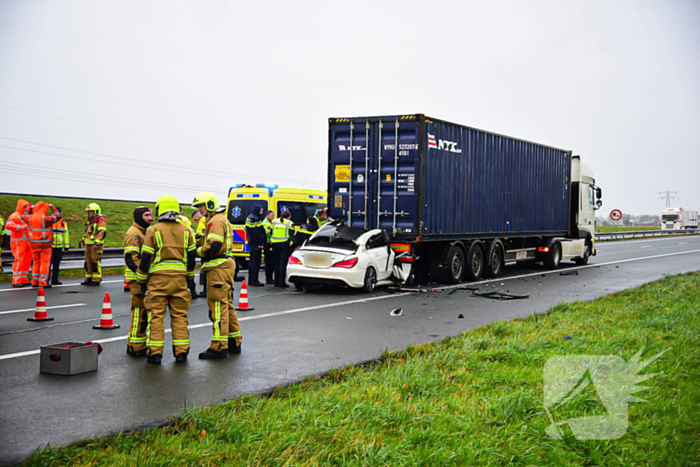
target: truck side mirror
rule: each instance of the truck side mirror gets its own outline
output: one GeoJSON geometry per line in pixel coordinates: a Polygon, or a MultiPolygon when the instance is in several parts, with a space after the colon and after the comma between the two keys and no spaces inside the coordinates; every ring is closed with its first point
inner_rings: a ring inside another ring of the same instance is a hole
{"type": "Polygon", "coordinates": [[[601,208],[603,203],[602,204],[602,200],[598,199],[596,202],[596,209],[600,209],[601,208]]]}
{"type": "Polygon", "coordinates": [[[602,189],[599,187],[597,187],[596,190],[596,196],[598,199],[602,199],[602,189]]]}

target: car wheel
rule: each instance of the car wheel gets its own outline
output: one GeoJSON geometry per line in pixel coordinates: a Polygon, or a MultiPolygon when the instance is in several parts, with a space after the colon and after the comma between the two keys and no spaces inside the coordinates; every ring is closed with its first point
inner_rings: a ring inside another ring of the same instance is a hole
{"type": "Polygon", "coordinates": [[[365,275],[363,290],[368,293],[374,291],[377,281],[377,277],[376,270],[371,266],[367,268],[365,275]]]}
{"type": "Polygon", "coordinates": [[[489,248],[489,252],[487,256],[486,267],[484,275],[485,277],[496,278],[502,274],[505,263],[504,260],[504,251],[502,243],[499,241],[493,241],[489,248]]]}
{"type": "Polygon", "coordinates": [[[545,266],[549,269],[556,269],[559,267],[561,259],[561,245],[557,240],[550,245],[550,251],[545,260],[545,266]]]}
{"type": "Polygon", "coordinates": [[[485,263],[485,255],[482,241],[474,241],[470,246],[467,254],[466,261],[465,277],[469,280],[479,280],[483,275],[485,263]]]}
{"type": "Polygon", "coordinates": [[[305,293],[306,292],[308,291],[308,286],[305,285],[305,284],[298,282],[293,282],[293,284],[295,288],[296,291],[305,293]]]}

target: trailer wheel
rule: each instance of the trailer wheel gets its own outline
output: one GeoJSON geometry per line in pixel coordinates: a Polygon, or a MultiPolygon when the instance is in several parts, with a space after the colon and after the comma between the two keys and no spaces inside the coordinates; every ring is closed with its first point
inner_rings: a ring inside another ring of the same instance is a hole
{"type": "Polygon", "coordinates": [[[365,276],[363,290],[368,293],[374,291],[377,281],[377,277],[376,270],[371,266],[367,268],[365,276]]]}
{"type": "Polygon", "coordinates": [[[591,244],[587,239],[584,246],[584,253],[583,257],[579,258],[577,258],[574,260],[577,265],[586,265],[588,262],[590,257],[591,251],[591,244]]]}
{"type": "Polygon", "coordinates": [[[561,250],[561,245],[557,240],[550,245],[550,251],[546,258],[544,262],[546,267],[549,269],[557,269],[560,264],[562,255],[561,250]]]}
{"type": "Polygon", "coordinates": [[[481,278],[484,272],[485,264],[485,256],[483,244],[481,241],[474,241],[470,246],[467,254],[466,261],[465,277],[469,280],[477,280],[481,278]]]}
{"type": "Polygon", "coordinates": [[[446,257],[447,281],[448,283],[455,284],[460,283],[464,274],[465,266],[465,258],[463,249],[458,245],[454,243],[449,250],[446,257]]]}
{"type": "Polygon", "coordinates": [[[498,277],[502,274],[505,263],[504,258],[504,251],[503,246],[500,241],[496,240],[490,244],[486,262],[484,276],[487,277],[494,278],[498,277]]]}

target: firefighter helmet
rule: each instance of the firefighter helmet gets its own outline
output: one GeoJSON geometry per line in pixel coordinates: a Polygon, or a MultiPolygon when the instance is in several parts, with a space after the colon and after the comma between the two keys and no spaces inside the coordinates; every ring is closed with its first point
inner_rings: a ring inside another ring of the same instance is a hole
{"type": "Polygon", "coordinates": [[[156,217],[160,216],[168,212],[174,212],[179,214],[180,208],[178,200],[172,195],[166,194],[159,198],[156,204],[156,217]]]}
{"type": "Polygon", "coordinates": [[[85,211],[94,211],[95,215],[101,215],[101,210],[100,206],[96,203],[91,203],[86,207],[85,211]]]}
{"type": "Polygon", "coordinates": [[[197,208],[201,205],[205,205],[209,212],[215,211],[219,207],[218,201],[216,197],[213,193],[209,192],[200,192],[194,199],[192,203],[192,208],[197,208]]]}

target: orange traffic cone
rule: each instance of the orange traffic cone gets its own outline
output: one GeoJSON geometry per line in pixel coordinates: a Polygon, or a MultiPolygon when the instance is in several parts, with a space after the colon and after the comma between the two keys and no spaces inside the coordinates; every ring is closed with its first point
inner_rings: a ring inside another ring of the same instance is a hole
{"type": "Polygon", "coordinates": [[[121,326],[117,324],[114,324],[112,316],[111,302],[109,293],[106,293],[104,299],[103,307],[101,317],[101,321],[99,325],[92,326],[95,329],[115,329],[121,326]]]}
{"type": "Polygon", "coordinates": [[[49,317],[47,313],[45,298],[44,289],[43,287],[39,287],[36,303],[35,315],[31,318],[27,318],[28,321],[49,321],[54,319],[53,317],[49,317]]]}
{"type": "Polygon", "coordinates": [[[124,281],[124,289],[122,289],[126,292],[130,292],[130,287],[125,276],[124,281]]]}
{"type": "Polygon", "coordinates": [[[247,285],[245,280],[243,280],[240,294],[239,299],[239,303],[236,309],[243,311],[251,311],[255,309],[249,306],[248,299],[248,294],[247,285]]]}

